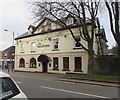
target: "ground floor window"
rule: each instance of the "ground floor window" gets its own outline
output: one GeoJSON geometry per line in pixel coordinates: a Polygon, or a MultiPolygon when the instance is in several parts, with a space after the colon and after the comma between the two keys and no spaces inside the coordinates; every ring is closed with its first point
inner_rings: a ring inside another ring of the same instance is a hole
{"type": "Polygon", "coordinates": [[[69,57],[63,57],[63,71],[68,71],[69,69],[69,57]]]}
{"type": "Polygon", "coordinates": [[[31,58],[30,61],[30,68],[36,68],[36,59],[35,58],[31,58]]]}
{"type": "Polygon", "coordinates": [[[25,62],[24,58],[21,58],[19,61],[19,67],[25,67],[25,62]]]}
{"type": "Polygon", "coordinates": [[[53,57],[53,70],[58,70],[58,57],[53,57]]]}
{"type": "Polygon", "coordinates": [[[80,57],[75,57],[75,71],[82,71],[82,58],[80,57]]]}

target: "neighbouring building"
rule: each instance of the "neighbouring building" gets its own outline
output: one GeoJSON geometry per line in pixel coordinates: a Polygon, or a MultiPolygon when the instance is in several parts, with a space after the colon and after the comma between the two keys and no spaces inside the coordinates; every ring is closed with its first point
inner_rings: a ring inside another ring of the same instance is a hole
{"type": "Polygon", "coordinates": [[[99,30],[101,31],[97,34],[96,33],[96,37],[97,41],[96,39],[97,45],[97,55],[99,56],[103,55],[102,56],[104,55],[108,55],[108,45],[106,43],[108,42],[106,38],[105,31],[103,28],[99,30]]]}
{"type": "Polygon", "coordinates": [[[14,66],[14,62],[15,50],[15,46],[11,46],[1,52],[1,59],[0,60],[2,64],[1,63],[2,69],[5,68],[7,69],[9,65],[10,64],[13,68],[14,66]]]}
{"type": "Polygon", "coordinates": [[[0,50],[0,69],[2,66],[2,54],[0,50]]]}
{"type": "MultiPolygon", "coordinates": [[[[88,67],[88,53],[80,46],[82,45],[78,45],[72,37],[71,34],[68,29],[63,26],[65,25],[63,25],[57,21],[52,20],[48,18],[45,18],[35,27],[31,25],[30,25],[27,32],[19,36],[14,40],[16,40],[15,59],[15,70],[18,71],[28,71],[39,72],[58,73],[87,73],[88,67]]],[[[78,27],[80,27],[80,25],[76,25],[76,21],[73,16],[68,15],[65,19],[66,22],[73,31],[74,35],[75,33],[75,38],[87,47],[87,44],[80,36],[78,27]]],[[[98,49],[98,47],[97,36],[95,36],[94,45],[94,50],[97,55],[98,49]]],[[[96,19],[96,20],[96,33],[97,35],[99,30],[98,19],[96,19]]],[[[89,21],[86,23],[88,26],[89,29],[91,24],[89,21]]]]}

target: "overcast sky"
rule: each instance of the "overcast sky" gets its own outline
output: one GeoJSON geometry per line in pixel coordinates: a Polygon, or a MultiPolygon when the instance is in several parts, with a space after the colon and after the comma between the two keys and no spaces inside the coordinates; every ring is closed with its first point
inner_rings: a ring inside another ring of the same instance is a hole
{"type": "MultiPolygon", "coordinates": [[[[15,38],[19,33],[19,35],[22,34],[27,31],[28,26],[33,23],[33,21],[31,17],[31,13],[29,9],[28,8],[28,7],[25,2],[25,0],[0,0],[0,51],[1,51],[12,45],[13,38],[12,33],[13,31],[15,34],[15,38]],[[4,29],[10,30],[8,31],[10,32],[5,32],[4,29]]],[[[111,33],[109,30],[110,30],[109,25],[108,16],[106,12],[106,10],[103,10],[105,11],[101,13],[103,14],[99,14],[100,21],[101,25],[105,28],[106,36],[107,36],[108,44],[110,48],[114,46],[115,44],[115,42],[111,33]]]]}

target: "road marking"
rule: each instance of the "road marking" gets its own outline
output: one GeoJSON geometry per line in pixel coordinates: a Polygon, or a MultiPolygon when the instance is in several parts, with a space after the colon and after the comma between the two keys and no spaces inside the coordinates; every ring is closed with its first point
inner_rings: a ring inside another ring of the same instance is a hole
{"type": "Polygon", "coordinates": [[[23,82],[15,81],[16,83],[21,84],[23,82]]]}
{"type": "Polygon", "coordinates": [[[53,90],[65,92],[76,94],[84,95],[87,96],[99,98],[108,98],[110,97],[101,96],[89,94],[83,93],[72,91],[60,89],[48,87],[42,86],[39,87],[49,89],[53,90]]]}

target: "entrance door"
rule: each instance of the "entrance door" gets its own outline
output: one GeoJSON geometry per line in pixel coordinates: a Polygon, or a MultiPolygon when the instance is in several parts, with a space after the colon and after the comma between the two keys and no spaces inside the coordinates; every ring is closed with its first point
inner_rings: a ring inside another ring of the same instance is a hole
{"type": "Polygon", "coordinates": [[[48,62],[42,62],[42,71],[43,73],[47,73],[47,66],[48,62]]]}

